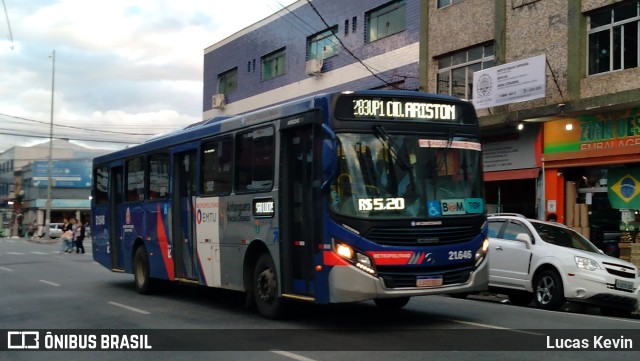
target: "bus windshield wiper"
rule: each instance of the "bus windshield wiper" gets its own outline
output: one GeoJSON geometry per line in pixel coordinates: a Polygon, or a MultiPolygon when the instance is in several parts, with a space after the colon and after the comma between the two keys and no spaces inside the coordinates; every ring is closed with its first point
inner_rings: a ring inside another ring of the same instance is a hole
{"type": "Polygon", "coordinates": [[[406,159],[400,156],[400,152],[392,139],[390,135],[382,125],[376,125],[372,127],[377,138],[378,138],[386,144],[392,159],[405,171],[410,171],[414,168],[406,159]]]}

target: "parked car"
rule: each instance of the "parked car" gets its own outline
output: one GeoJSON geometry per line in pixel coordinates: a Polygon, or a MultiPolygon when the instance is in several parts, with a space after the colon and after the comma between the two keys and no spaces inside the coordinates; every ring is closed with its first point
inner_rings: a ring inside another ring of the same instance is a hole
{"type": "Polygon", "coordinates": [[[490,289],[507,295],[511,303],[518,305],[528,305],[532,299],[540,309],[559,310],[565,301],[585,303],[600,307],[603,314],[612,315],[626,315],[639,308],[640,272],[634,264],[606,255],[579,233],[560,223],[535,220],[516,214],[490,214],[488,218],[488,234],[491,248],[488,253],[490,281],[490,289]]]}
{"type": "Polygon", "coordinates": [[[57,238],[61,237],[63,232],[62,231],[63,223],[50,223],[49,228],[49,237],[52,238],[57,238]]]}

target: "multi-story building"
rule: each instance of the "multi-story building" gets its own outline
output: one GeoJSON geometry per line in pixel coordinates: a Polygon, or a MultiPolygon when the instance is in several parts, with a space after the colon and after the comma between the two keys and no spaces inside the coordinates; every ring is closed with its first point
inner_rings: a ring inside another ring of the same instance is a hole
{"type": "Polygon", "coordinates": [[[501,67],[527,65],[527,59],[536,59],[537,67],[522,67],[520,76],[532,76],[538,83],[541,96],[529,100],[505,102],[489,107],[477,107],[484,133],[486,197],[491,211],[511,211],[541,218],[554,213],[559,221],[575,227],[599,243],[608,231],[618,231],[621,223],[638,231],[635,214],[640,201],[640,0],[392,0],[358,0],[347,2],[335,0],[302,0],[204,50],[203,118],[207,119],[224,114],[236,114],[320,92],[380,88],[397,88],[450,94],[476,102],[480,93],[511,86],[498,77],[480,86],[473,82],[474,76],[501,67]]]}
{"type": "Polygon", "coordinates": [[[2,201],[0,209],[0,228],[4,235],[22,236],[29,225],[37,224],[40,231],[45,223],[47,200],[51,198],[51,222],[62,222],[63,217],[75,217],[81,220],[87,220],[90,209],[91,181],[91,162],[95,156],[105,154],[108,150],[86,148],[72,143],[64,139],[53,139],[51,151],[51,168],[49,168],[49,142],[27,147],[16,146],[0,153],[0,197],[2,201]],[[50,195],[48,184],[50,175],[52,180],[50,195]]]}

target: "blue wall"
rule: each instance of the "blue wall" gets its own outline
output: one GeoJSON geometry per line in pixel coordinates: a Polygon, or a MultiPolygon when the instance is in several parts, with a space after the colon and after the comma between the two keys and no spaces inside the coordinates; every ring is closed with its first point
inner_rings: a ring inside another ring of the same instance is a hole
{"type": "MultiPolygon", "coordinates": [[[[226,102],[230,103],[309,78],[305,71],[307,37],[328,29],[306,1],[302,0],[304,4],[291,12],[284,10],[278,13],[281,17],[273,16],[274,20],[265,25],[211,51],[204,56],[204,73],[203,112],[212,109],[211,98],[216,92],[218,75],[234,68],[238,68],[238,90],[226,95],[226,102]],[[261,57],[277,50],[286,47],[286,74],[265,81],[261,81],[261,57]],[[247,62],[251,62],[251,70],[247,69],[247,62]],[[255,71],[252,65],[255,58],[255,71]]],[[[366,63],[367,59],[419,41],[420,21],[420,0],[406,0],[406,31],[369,43],[365,44],[365,13],[389,2],[385,0],[317,0],[312,3],[330,26],[338,25],[338,37],[350,51],[366,63]],[[357,30],[352,32],[352,18],[357,16],[357,30]],[[345,36],[345,20],[349,20],[349,31],[345,36]]],[[[418,90],[418,58],[413,65],[400,68],[379,75],[389,82],[405,79],[404,89],[418,90]]],[[[323,73],[357,62],[346,50],[341,48],[339,54],[324,61],[323,73]]],[[[348,90],[368,89],[383,86],[384,82],[376,78],[372,76],[330,90],[348,90]]]]}

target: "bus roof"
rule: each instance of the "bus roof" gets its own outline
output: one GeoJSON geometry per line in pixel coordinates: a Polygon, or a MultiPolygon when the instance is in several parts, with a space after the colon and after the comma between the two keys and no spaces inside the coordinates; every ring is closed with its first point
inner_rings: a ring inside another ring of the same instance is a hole
{"type": "Polygon", "coordinates": [[[455,97],[447,95],[401,90],[362,90],[351,92],[336,92],[319,94],[256,110],[249,112],[231,116],[219,116],[191,124],[173,131],[152,137],[143,144],[136,145],[94,158],[94,164],[103,163],[150,152],[208,137],[212,137],[219,134],[240,129],[272,120],[306,112],[320,106],[319,100],[328,100],[340,94],[354,94],[372,96],[403,97],[412,96],[425,96],[435,100],[461,102],[468,102],[455,97]]]}

